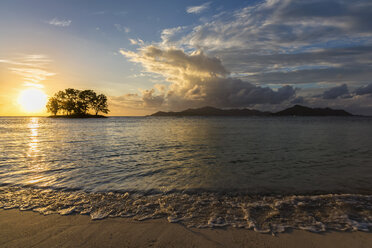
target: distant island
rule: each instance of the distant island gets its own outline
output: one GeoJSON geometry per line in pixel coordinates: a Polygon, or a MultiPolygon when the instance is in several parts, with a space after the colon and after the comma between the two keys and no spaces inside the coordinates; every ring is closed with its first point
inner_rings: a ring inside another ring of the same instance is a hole
{"type": "Polygon", "coordinates": [[[53,97],[50,97],[46,106],[48,112],[52,114],[51,118],[107,118],[99,113],[100,112],[107,114],[109,111],[107,103],[107,97],[102,94],[97,95],[93,90],[83,90],[83,91],[71,88],[69,88],[62,91],[55,93],[53,97]],[[95,114],[90,114],[89,112],[93,112],[95,114]]]}
{"type": "Polygon", "coordinates": [[[354,115],[344,110],[337,110],[329,108],[312,108],[299,105],[295,105],[295,106],[286,109],[275,113],[273,113],[273,115],[278,116],[352,116],[354,115]]]}
{"type": "Polygon", "coordinates": [[[286,109],[275,113],[256,110],[246,109],[220,109],[212,107],[205,107],[193,109],[188,109],[183,111],[177,112],[164,112],[160,111],[153,114],[150,116],[353,116],[352,114],[344,110],[336,110],[329,108],[312,108],[299,105],[294,106],[286,109]]]}

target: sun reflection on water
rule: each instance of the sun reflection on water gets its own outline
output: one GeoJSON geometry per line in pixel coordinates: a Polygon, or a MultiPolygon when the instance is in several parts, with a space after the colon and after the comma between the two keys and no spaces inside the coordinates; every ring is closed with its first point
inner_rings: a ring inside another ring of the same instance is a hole
{"type": "Polygon", "coordinates": [[[27,140],[25,155],[26,162],[26,166],[22,172],[24,176],[21,180],[23,184],[28,185],[36,185],[48,187],[50,184],[55,181],[56,176],[55,174],[49,175],[46,172],[50,171],[51,165],[47,160],[47,155],[45,152],[46,147],[45,140],[46,131],[45,127],[45,123],[42,118],[33,117],[28,120],[26,125],[27,131],[25,134],[25,140],[27,140]]]}
{"type": "Polygon", "coordinates": [[[27,177],[26,184],[34,184],[42,181],[46,178],[41,174],[38,174],[39,173],[45,170],[46,164],[41,161],[40,161],[43,156],[42,157],[40,146],[40,135],[39,131],[40,127],[40,118],[36,117],[32,117],[29,122],[27,126],[29,130],[28,139],[29,137],[27,156],[29,160],[28,166],[28,170],[33,173],[30,174],[31,177],[27,177]],[[36,175],[35,172],[37,173],[36,175]]]}
{"type": "Polygon", "coordinates": [[[29,137],[30,139],[29,143],[29,147],[28,154],[27,152],[28,157],[33,157],[37,154],[39,153],[39,144],[38,133],[38,129],[40,126],[39,122],[39,118],[35,117],[32,117],[29,122],[28,127],[30,131],[29,137]]]}

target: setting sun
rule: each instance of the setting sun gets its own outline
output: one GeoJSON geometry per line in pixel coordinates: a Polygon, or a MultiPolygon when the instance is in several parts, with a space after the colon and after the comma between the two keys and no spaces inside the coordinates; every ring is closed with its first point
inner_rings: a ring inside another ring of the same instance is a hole
{"type": "Polygon", "coordinates": [[[22,91],[19,95],[18,102],[24,111],[29,113],[42,112],[45,107],[47,100],[47,96],[42,90],[38,89],[27,89],[22,91]]]}

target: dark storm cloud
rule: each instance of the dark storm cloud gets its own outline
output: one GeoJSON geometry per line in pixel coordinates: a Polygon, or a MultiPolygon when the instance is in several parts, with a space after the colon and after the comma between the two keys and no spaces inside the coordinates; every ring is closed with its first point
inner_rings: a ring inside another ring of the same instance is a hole
{"type": "Polygon", "coordinates": [[[349,91],[347,86],[346,84],[342,84],[344,85],[337,86],[329,89],[325,91],[324,90],[323,96],[322,94],[323,99],[335,99],[341,96],[349,95],[349,91]]]}
{"type": "Polygon", "coordinates": [[[370,32],[370,27],[369,25],[372,21],[372,5],[370,1],[360,1],[328,0],[313,0],[311,1],[291,1],[280,13],[278,19],[290,21],[293,20],[295,21],[303,19],[314,19],[319,21],[322,20],[325,22],[334,21],[341,21],[339,22],[345,25],[339,25],[339,30],[354,32],[370,32]]]}
{"type": "Polygon", "coordinates": [[[292,104],[304,104],[305,102],[305,98],[302,96],[298,96],[300,97],[297,97],[290,102],[292,104]]]}
{"type": "Polygon", "coordinates": [[[369,81],[372,76],[372,71],[367,67],[363,65],[357,65],[351,66],[344,68],[332,68],[308,69],[289,71],[267,72],[263,73],[259,73],[255,75],[245,76],[246,80],[249,80],[255,83],[266,82],[273,84],[296,84],[315,83],[319,82],[336,83],[359,82],[364,82],[369,81]]]}
{"type": "Polygon", "coordinates": [[[289,69],[306,70],[306,67],[309,68],[316,66],[322,66],[332,68],[357,67],[355,68],[364,67],[366,70],[370,70],[369,63],[372,63],[372,46],[353,46],[355,47],[319,49],[315,51],[309,51],[305,52],[272,54],[266,55],[251,54],[253,51],[242,51],[234,49],[227,49],[229,50],[219,52],[218,55],[228,67],[237,72],[264,72],[281,69],[289,69]],[[300,66],[300,69],[295,68],[300,66]]]}
{"type": "Polygon", "coordinates": [[[372,83],[371,83],[367,85],[359,88],[355,90],[355,94],[357,95],[361,95],[372,94],[372,83]]]}

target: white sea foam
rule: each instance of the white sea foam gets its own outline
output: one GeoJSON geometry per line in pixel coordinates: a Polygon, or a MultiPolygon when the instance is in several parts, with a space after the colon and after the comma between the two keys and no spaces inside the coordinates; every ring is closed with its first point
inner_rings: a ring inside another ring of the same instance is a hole
{"type": "Polygon", "coordinates": [[[267,196],[252,196],[245,194],[194,193],[193,194],[177,193],[146,195],[123,193],[92,193],[49,190],[37,188],[7,187],[9,186],[0,187],[0,207],[4,209],[18,208],[22,210],[32,210],[45,215],[58,213],[62,215],[77,214],[89,214],[94,221],[109,217],[123,217],[132,218],[139,221],[156,218],[165,218],[172,223],[181,223],[189,227],[206,228],[211,228],[228,226],[251,229],[257,232],[266,233],[280,233],[289,228],[295,228],[315,232],[323,232],[329,229],[344,231],[372,231],[372,195],[346,194],[267,196]]]}

